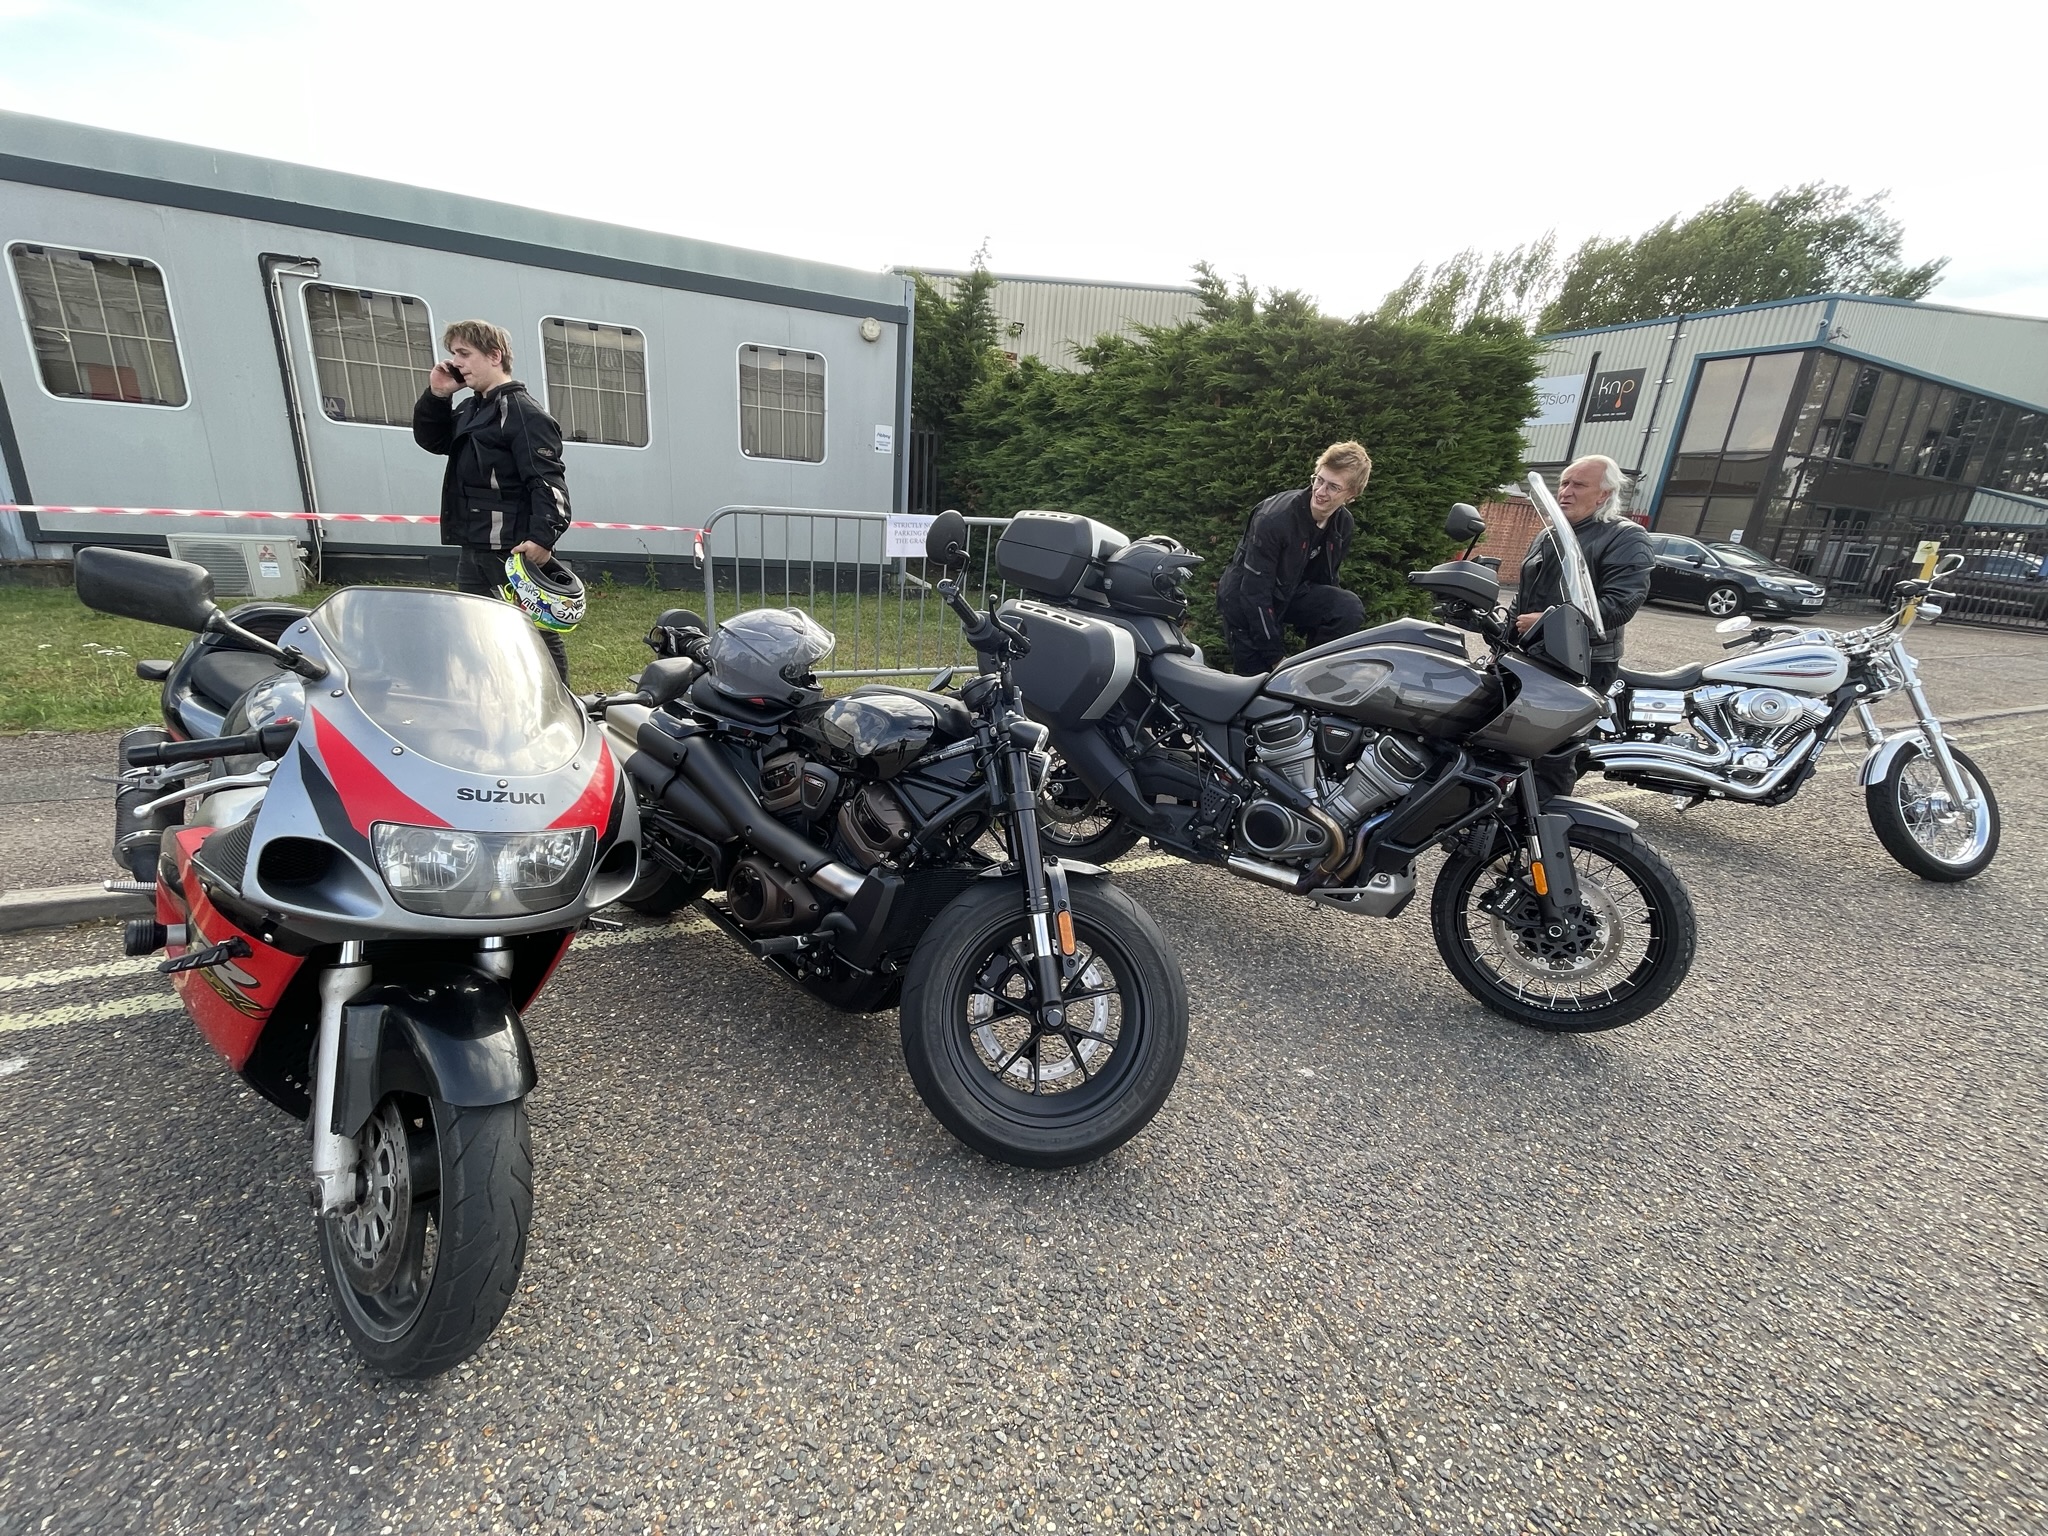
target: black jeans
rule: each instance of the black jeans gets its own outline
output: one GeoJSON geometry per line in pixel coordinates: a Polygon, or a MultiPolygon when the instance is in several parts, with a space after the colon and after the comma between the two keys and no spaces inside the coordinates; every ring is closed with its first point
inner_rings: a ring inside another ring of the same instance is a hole
{"type": "Polygon", "coordinates": [[[1264,614],[1235,594],[1219,599],[1219,608],[1235,671],[1239,676],[1270,672],[1288,653],[1284,634],[1290,626],[1305,635],[1304,649],[1349,635],[1364,627],[1364,605],[1351,591],[1336,586],[1309,584],[1299,588],[1279,616],[1281,634],[1266,635],[1264,614]]]}
{"type": "MultiPolygon", "coordinates": [[[[506,555],[481,546],[461,545],[458,550],[457,585],[461,592],[502,598],[505,585],[504,570],[506,555]]],[[[553,631],[537,630],[565,684],[569,682],[569,670],[565,644],[561,635],[553,631]]]]}
{"type": "MultiPolygon", "coordinates": [[[[1577,761],[1584,744],[1575,742],[1570,747],[1534,760],[1533,766],[1540,805],[1555,797],[1572,795],[1579,775],[1577,761]]],[[[1586,686],[1604,698],[1618,676],[1619,661],[1594,661],[1586,686]]]]}

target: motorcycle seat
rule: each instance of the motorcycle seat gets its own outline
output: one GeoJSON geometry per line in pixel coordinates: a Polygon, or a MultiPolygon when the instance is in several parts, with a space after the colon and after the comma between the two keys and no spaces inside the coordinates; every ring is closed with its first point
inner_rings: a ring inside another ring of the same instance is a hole
{"type": "Polygon", "coordinates": [[[1161,653],[1151,661],[1152,681],[1170,698],[1201,720],[1219,723],[1231,720],[1259,693],[1270,674],[1240,676],[1214,671],[1182,656],[1161,653]]]}
{"type": "Polygon", "coordinates": [[[1705,669],[1704,664],[1694,663],[1663,672],[1642,671],[1625,667],[1618,668],[1618,677],[1630,687],[1655,690],[1686,691],[1695,687],[1702,681],[1705,669]]]}
{"type": "Polygon", "coordinates": [[[857,687],[850,692],[849,697],[896,695],[916,700],[931,709],[937,720],[936,739],[947,742],[966,738],[974,734],[975,719],[971,711],[957,698],[909,686],[875,683],[857,687]]]}
{"type": "Polygon", "coordinates": [[[272,658],[246,650],[227,648],[210,648],[194,658],[188,675],[193,691],[225,713],[252,687],[282,670],[272,658]]]}

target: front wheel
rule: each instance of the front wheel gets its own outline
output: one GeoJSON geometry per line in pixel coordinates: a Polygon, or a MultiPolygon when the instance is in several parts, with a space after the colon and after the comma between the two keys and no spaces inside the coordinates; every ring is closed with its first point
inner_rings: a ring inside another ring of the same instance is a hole
{"type": "Polygon", "coordinates": [[[1744,605],[1743,593],[1737,586],[1724,584],[1712,588],[1705,598],[1704,607],[1708,614],[1718,619],[1730,617],[1741,612],[1744,605]]]}
{"type": "Polygon", "coordinates": [[[1924,879],[1945,882],[1966,880],[1988,866],[1997,851],[2001,824],[1997,801],[1975,761],[1953,746],[1949,748],[1967,791],[1978,801],[1974,810],[1955,804],[1942,778],[1939,766],[1922,740],[1900,750],[1881,780],[1866,786],[1866,809],[1881,843],[1900,865],[1924,879]]]}
{"type": "Polygon", "coordinates": [[[991,1158],[1025,1167],[1055,1169],[1106,1155],[1151,1122],[1171,1092],[1185,1052],[1189,1003],[1177,958],[1151,916],[1124,892],[1096,879],[1074,879],[1070,897],[1077,952],[1060,962],[1064,981],[1056,1021],[1042,1010],[1032,946],[1032,926],[1019,881],[983,881],[949,905],[920,940],[906,975],[900,1017],[904,1054],[911,1078],[931,1112],[960,1140],[991,1158]]]}
{"type": "Polygon", "coordinates": [[[343,1329],[368,1364],[395,1377],[424,1378],[443,1372],[473,1354],[493,1331],[513,1297],[522,1268],[532,1205],[532,1158],[523,1102],[468,1108],[404,1093],[384,1098],[356,1138],[361,1199],[353,1211],[317,1220],[320,1254],[343,1329]]]}
{"type": "Polygon", "coordinates": [[[1545,922],[1520,841],[1498,837],[1489,856],[1458,851],[1445,861],[1434,889],[1431,916],[1437,947],[1452,975],[1487,1008],[1525,1025],[1556,1032],[1594,1032],[1632,1023],[1660,1006],[1681,984],[1695,955],[1696,925],[1690,897],[1666,862],[1632,835],[1574,825],[1567,835],[1582,902],[1567,924],[1545,922]]]}

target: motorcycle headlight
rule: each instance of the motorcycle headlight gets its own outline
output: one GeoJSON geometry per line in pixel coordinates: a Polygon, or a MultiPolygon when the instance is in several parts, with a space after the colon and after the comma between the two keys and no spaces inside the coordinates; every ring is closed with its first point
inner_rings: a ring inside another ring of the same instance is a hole
{"type": "Polygon", "coordinates": [[[408,911],[444,917],[481,918],[541,912],[563,905],[575,896],[589,874],[595,839],[590,827],[523,833],[488,833],[380,822],[373,825],[371,841],[377,865],[395,901],[408,911]]]}

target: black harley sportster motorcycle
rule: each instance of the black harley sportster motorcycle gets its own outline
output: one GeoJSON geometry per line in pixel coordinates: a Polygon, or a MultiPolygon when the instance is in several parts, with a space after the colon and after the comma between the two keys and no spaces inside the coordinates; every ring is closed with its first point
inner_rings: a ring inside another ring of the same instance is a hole
{"type": "MultiPolygon", "coordinates": [[[[930,1110],[961,1140],[990,1157],[1025,1166],[1056,1168],[1101,1156],[1144,1128],[1168,1098],[1184,1055],[1189,1005],[1177,958],[1152,918],[1094,867],[1038,855],[1036,798],[1048,768],[1047,728],[1024,715],[1011,671],[1029,644],[1013,625],[968,606],[951,579],[937,587],[991,667],[953,694],[878,683],[827,700],[811,672],[835,641],[799,610],[750,610],[705,633],[700,617],[677,609],[662,615],[649,639],[662,654],[642,674],[636,699],[611,706],[606,723],[640,799],[644,876],[625,902],[659,913],[696,901],[719,928],[822,1001],[853,1012],[900,1006],[902,1046],[911,1077],[930,1110]],[[1031,857],[994,859],[975,848],[991,830],[1031,857]]],[[[929,561],[952,572],[965,562],[966,530],[956,514],[933,525],[929,561]]]]}
{"type": "MultiPolygon", "coordinates": [[[[1543,1030],[1588,1032],[1631,1023],[1658,1007],[1683,982],[1695,950],[1695,918],[1686,890],[1626,817],[1582,799],[1559,798],[1540,808],[1530,762],[1587,733],[1601,716],[1602,700],[1586,688],[1592,640],[1603,633],[1590,580],[1562,514],[1534,476],[1531,485],[1566,554],[1568,603],[1551,609],[1525,638],[1514,639],[1492,569],[1463,557],[1408,577],[1437,600],[1437,614],[1490,640],[1490,659],[1474,663],[1459,628],[1402,618],[1295,655],[1269,675],[1235,676],[1211,670],[1182,630],[1185,573],[1200,559],[1160,537],[1135,541],[1081,516],[1021,512],[997,545],[1002,578],[1032,595],[998,610],[1033,646],[1017,673],[1029,711],[1049,724],[1057,761],[1040,802],[1046,847],[1102,864],[1146,837],[1165,850],[1360,916],[1395,917],[1415,894],[1418,857],[1433,846],[1448,850],[1430,901],[1433,935],[1451,974],[1487,1008],[1543,1030]]],[[[1486,526],[1472,507],[1454,507],[1445,531],[1474,545],[1486,526]]]]}

